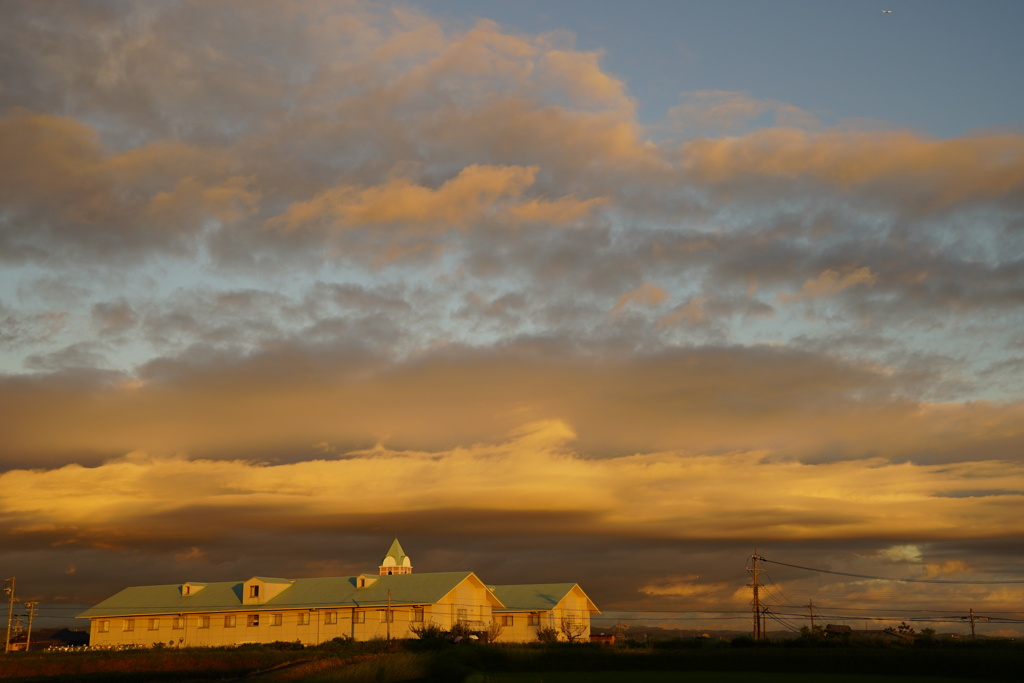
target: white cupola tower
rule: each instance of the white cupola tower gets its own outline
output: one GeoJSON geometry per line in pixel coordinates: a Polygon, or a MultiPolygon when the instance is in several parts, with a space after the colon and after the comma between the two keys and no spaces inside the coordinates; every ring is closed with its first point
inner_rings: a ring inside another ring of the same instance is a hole
{"type": "Polygon", "coordinates": [[[395,539],[386,555],[383,559],[379,568],[381,575],[388,575],[411,574],[412,570],[411,560],[405,553],[397,539],[395,539]]]}

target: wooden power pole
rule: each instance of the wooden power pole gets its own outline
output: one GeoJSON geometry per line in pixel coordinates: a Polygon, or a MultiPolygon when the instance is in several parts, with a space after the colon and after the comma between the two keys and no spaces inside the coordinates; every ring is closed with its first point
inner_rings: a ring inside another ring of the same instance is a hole
{"type": "Polygon", "coordinates": [[[745,569],[752,575],[752,583],[747,585],[752,588],[752,609],[754,617],[754,622],[753,639],[758,640],[763,638],[762,619],[762,613],[759,596],[759,577],[758,573],[763,570],[758,567],[757,562],[764,559],[757,555],[756,551],[751,557],[751,566],[745,569]]]}
{"type": "Polygon", "coordinates": [[[5,587],[5,591],[9,594],[9,611],[7,623],[5,649],[5,654],[10,652],[11,635],[13,619],[13,612],[15,600],[15,587],[16,577],[12,577],[6,581],[9,585],[5,587]]]}
{"type": "Polygon", "coordinates": [[[25,604],[28,610],[28,627],[26,641],[26,652],[29,652],[31,647],[31,642],[33,623],[36,605],[39,605],[38,601],[26,601],[25,604]]]}

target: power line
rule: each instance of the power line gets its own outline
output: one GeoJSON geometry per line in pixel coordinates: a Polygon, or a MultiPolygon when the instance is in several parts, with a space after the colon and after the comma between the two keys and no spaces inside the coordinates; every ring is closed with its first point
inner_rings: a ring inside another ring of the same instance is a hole
{"type": "Polygon", "coordinates": [[[1024,584],[1024,580],[994,581],[944,580],[900,578],[885,577],[848,573],[808,567],[770,560],[762,557],[760,561],[798,569],[822,573],[858,578],[877,580],[910,583],[951,584],[993,585],[1008,584],[1024,584]]]}

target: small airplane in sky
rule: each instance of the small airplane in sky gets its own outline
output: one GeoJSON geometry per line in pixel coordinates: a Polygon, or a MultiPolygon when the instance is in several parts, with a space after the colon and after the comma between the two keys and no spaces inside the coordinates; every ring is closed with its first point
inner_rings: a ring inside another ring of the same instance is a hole
{"type": "Polygon", "coordinates": [[[892,13],[892,10],[882,10],[882,13],[892,13]]]}

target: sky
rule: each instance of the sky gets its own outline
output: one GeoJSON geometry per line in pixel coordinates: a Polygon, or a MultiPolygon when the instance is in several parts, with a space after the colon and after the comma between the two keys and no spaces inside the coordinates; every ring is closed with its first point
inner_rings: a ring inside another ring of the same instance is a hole
{"type": "Polygon", "coordinates": [[[964,633],[967,610],[990,618],[978,632],[1019,635],[1024,619],[1024,97],[1019,80],[1024,3],[1013,0],[699,2],[320,0],[98,2],[44,0],[0,5],[0,575],[17,577],[18,598],[39,601],[40,624],[54,623],[130,585],[343,575],[372,571],[397,536],[419,572],[473,570],[488,584],[577,581],[613,623],[750,628],[750,555],[764,556],[773,628],[805,626],[808,603],[827,621],[884,626],[904,621],[964,633]]]}

